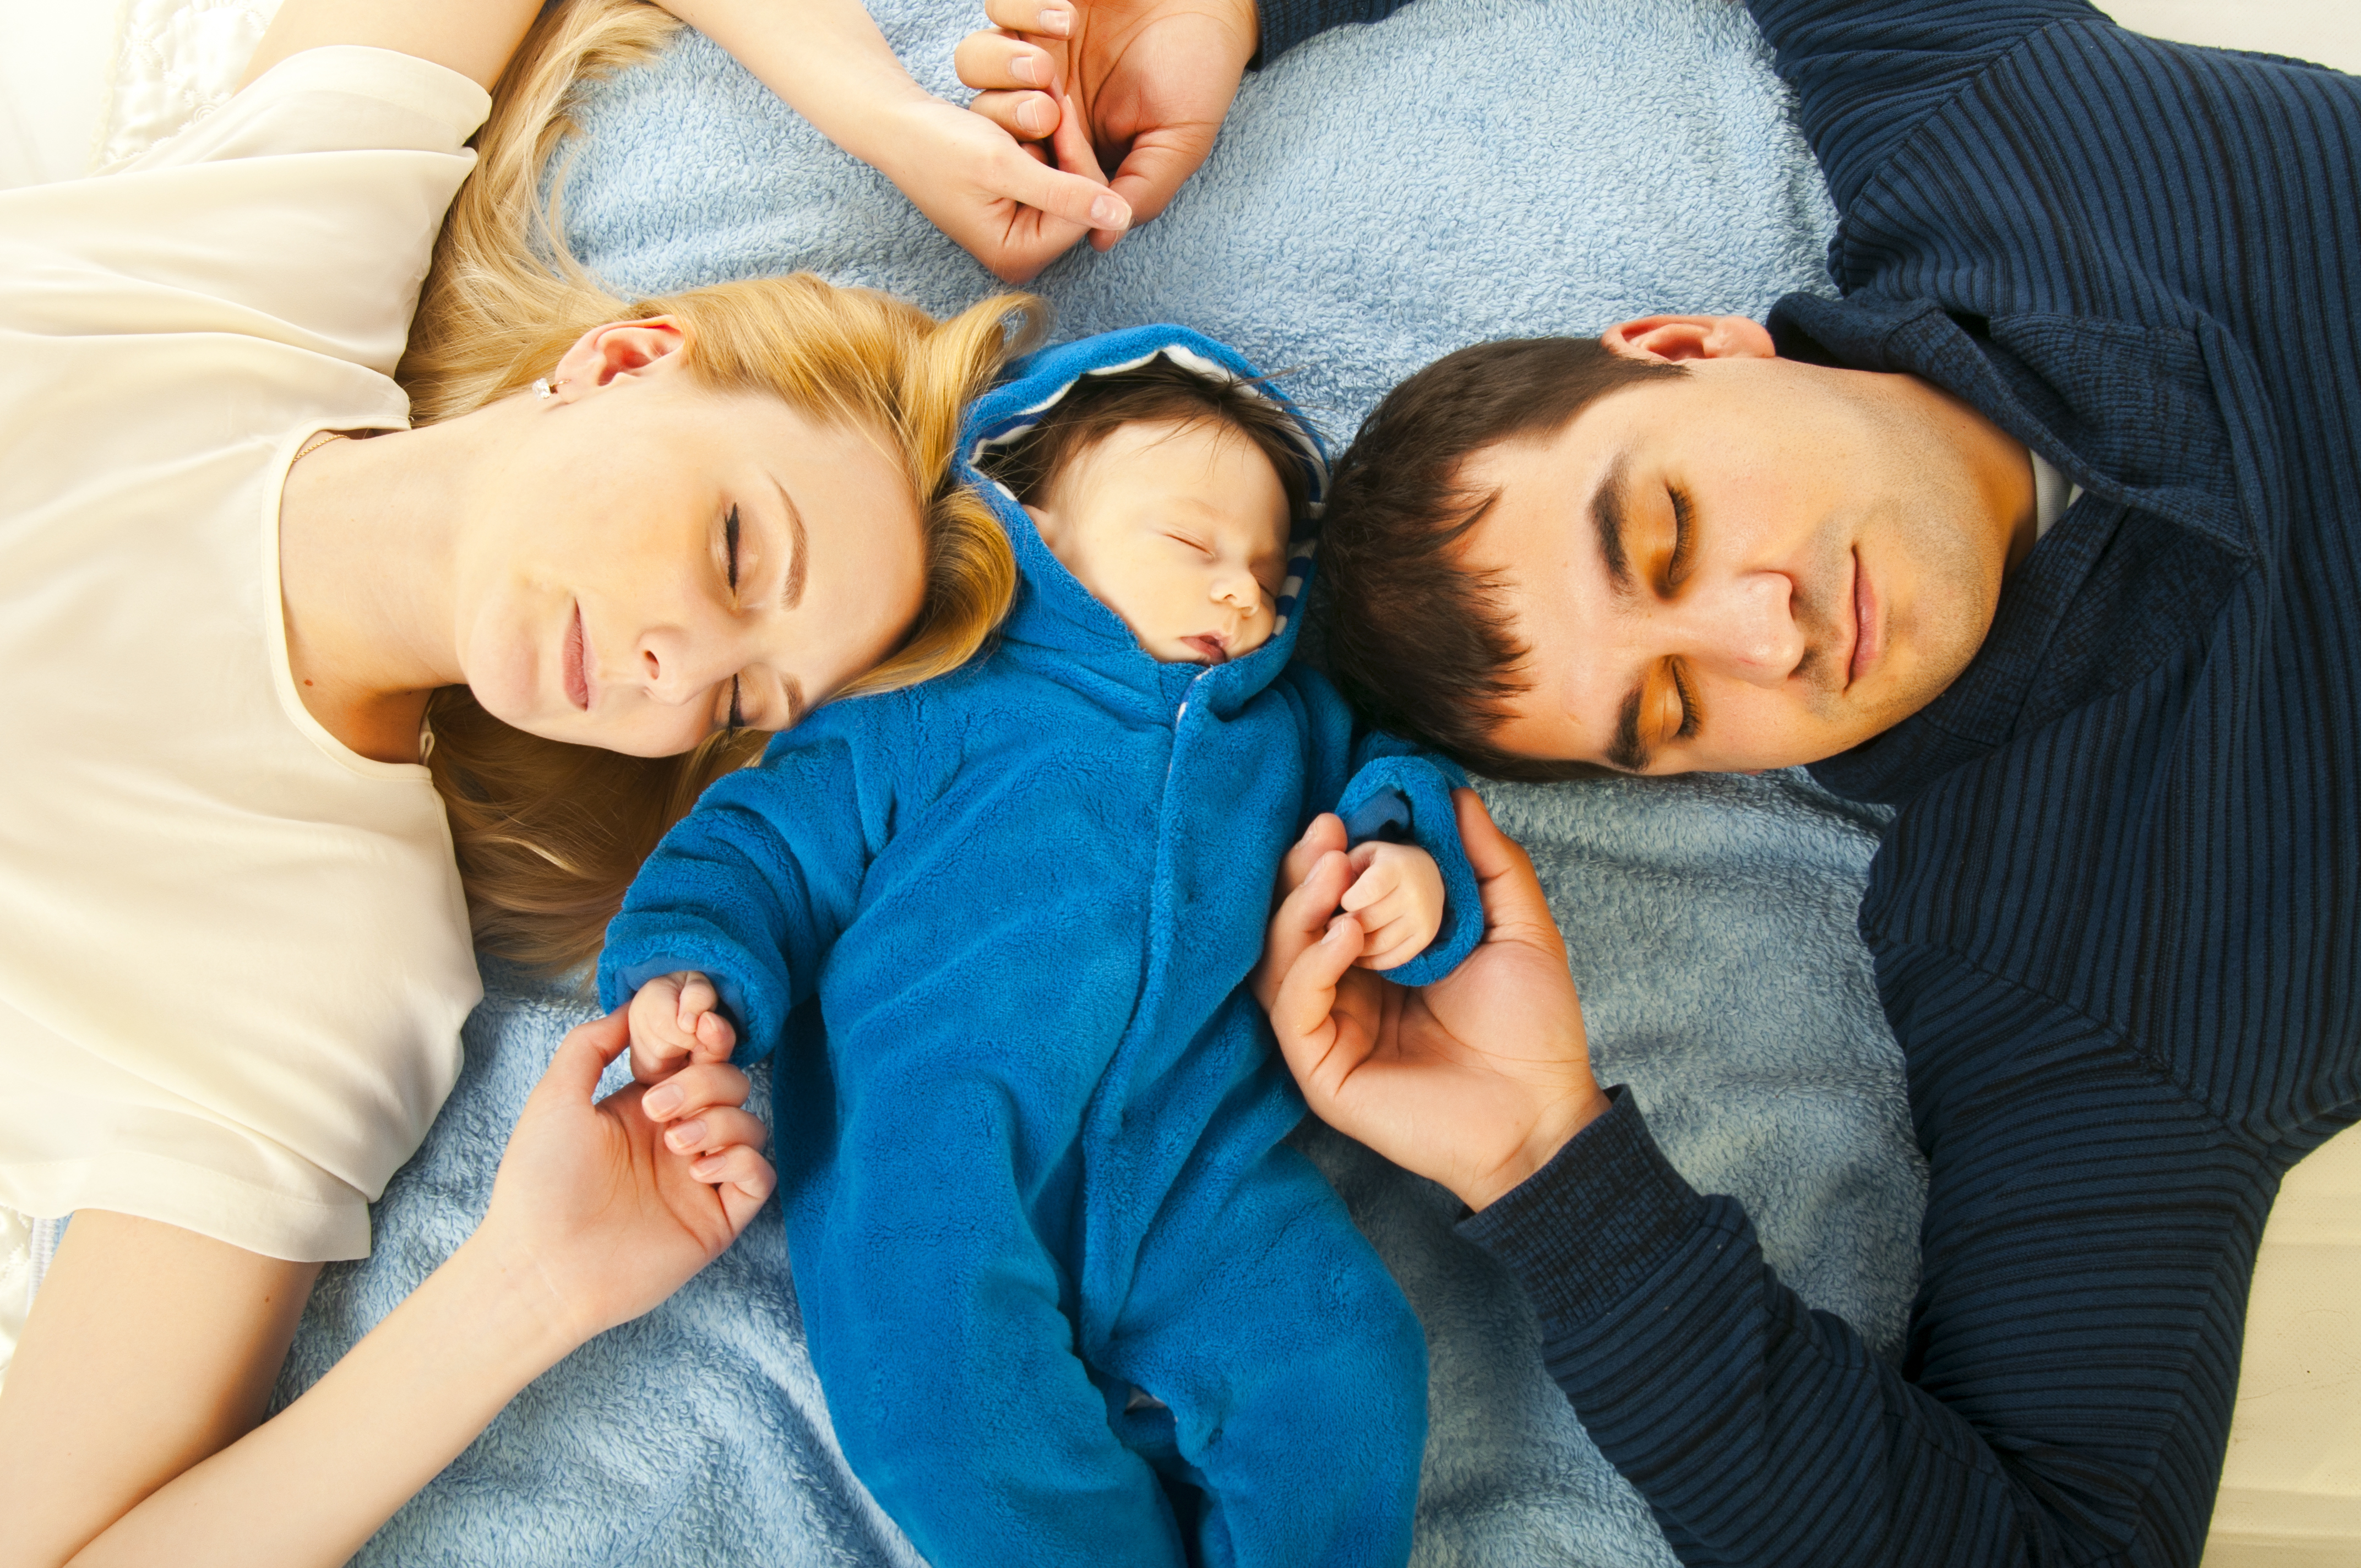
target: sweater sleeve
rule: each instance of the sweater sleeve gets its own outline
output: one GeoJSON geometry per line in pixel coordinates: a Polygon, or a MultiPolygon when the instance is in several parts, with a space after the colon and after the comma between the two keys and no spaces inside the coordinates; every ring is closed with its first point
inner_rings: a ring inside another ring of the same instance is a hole
{"type": "Polygon", "coordinates": [[[726,775],[664,838],[628,890],[621,911],[609,925],[598,971],[602,1005],[621,1007],[650,978],[690,969],[708,975],[739,1033],[738,1062],[760,1059],[776,1046],[789,1012],[812,993],[819,964],[857,908],[863,874],[873,851],[863,799],[879,783],[858,765],[858,739],[824,713],[774,742],[761,766],[726,775]]]}
{"type": "Polygon", "coordinates": [[[2195,1564],[2202,1546],[2235,1384],[2246,1281],[2279,1169],[2145,1067],[2123,1043],[2070,1009],[2007,987],[1945,955],[1910,956],[1921,1015],[1896,1020],[1917,1059],[1982,1064],[1972,1080],[1955,1067],[1939,1098],[1917,1108],[1932,1166],[1919,1295],[1902,1365],[1882,1362],[1839,1318],[1811,1310],[1767,1267],[1746,1215],[1731,1198],[1698,1196],[1660,1154],[1627,1093],[1523,1186],[1462,1225],[1521,1278],[1540,1319],[1545,1362],[1601,1450],[1646,1497],[1684,1563],[1922,1568],[2079,1563],[2195,1564]]]}
{"type": "Polygon", "coordinates": [[[1257,11],[1261,42],[1253,64],[1259,69],[1305,39],[1336,26],[1379,22],[1400,9],[1408,0],[1263,0],[1257,11]]]}

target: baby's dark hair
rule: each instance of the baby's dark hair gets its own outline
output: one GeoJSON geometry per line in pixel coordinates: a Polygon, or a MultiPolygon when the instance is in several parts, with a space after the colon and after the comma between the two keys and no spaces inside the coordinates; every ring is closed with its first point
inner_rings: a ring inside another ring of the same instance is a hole
{"type": "Polygon", "coordinates": [[[1007,487],[1022,503],[1034,504],[1068,466],[1120,427],[1141,422],[1173,422],[1185,428],[1209,419],[1246,438],[1270,462],[1282,485],[1291,522],[1300,524],[1308,512],[1309,481],[1293,417],[1245,378],[1212,376],[1180,365],[1161,352],[1144,364],[1127,369],[1083,376],[1040,421],[1011,444],[983,455],[981,470],[1007,487]]]}

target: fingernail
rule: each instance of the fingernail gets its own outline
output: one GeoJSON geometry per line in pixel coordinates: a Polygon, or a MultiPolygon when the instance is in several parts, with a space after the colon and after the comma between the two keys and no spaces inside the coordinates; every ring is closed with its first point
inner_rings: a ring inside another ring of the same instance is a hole
{"type": "Polygon", "coordinates": [[[1019,107],[1016,117],[1021,128],[1034,135],[1047,135],[1053,128],[1048,108],[1039,99],[1032,99],[1019,107]]]}
{"type": "Polygon", "coordinates": [[[700,1179],[708,1179],[719,1174],[724,1167],[724,1157],[719,1155],[712,1155],[695,1162],[690,1168],[693,1175],[700,1179]]]}
{"type": "Polygon", "coordinates": [[[686,1152],[703,1139],[706,1125],[700,1119],[680,1124],[666,1132],[666,1142],[677,1152],[686,1152]]]}
{"type": "Polygon", "coordinates": [[[1121,200],[1111,195],[1105,195],[1095,199],[1091,209],[1091,217],[1094,225],[1103,228],[1119,228],[1127,226],[1129,220],[1128,211],[1121,200]]]}
{"type": "Polygon", "coordinates": [[[1031,55],[1018,55],[1012,59],[1010,64],[1010,73],[1016,81],[1028,85],[1040,85],[1038,71],[1039,62],[1031,55]]]}
{"type": "Polygon", "coordinates": [[[1071,13],[1062,6],[1049,6],[1041,9],[1038,16],[1038,31],[1048,36],[1063,38],[1070,36],[1071,25],[1071,13]]]}
{"type": "Polygon", "coordinates": [[[675,1086],[664,1086],[652,1091],[642,1099],[643,1109],[653,1117],[661,1119],[669,1115],[679,1108],[685,1098],[684,1092],[675,1086]]]}

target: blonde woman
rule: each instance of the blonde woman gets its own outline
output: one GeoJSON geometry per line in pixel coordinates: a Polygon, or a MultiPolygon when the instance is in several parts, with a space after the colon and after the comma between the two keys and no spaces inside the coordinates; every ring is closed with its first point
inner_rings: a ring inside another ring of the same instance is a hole
{"type": "MultiPolygon", "coordinates": [[[[910,307],[802,278],[738,284],[630,306],[527,264],[518,218],[569,82],[662,36],[668,17],[605,0],[542,19],[449,232],[407,375],[421,424],[392,377],[444,212],[474,161],[465,144],[537,9],[529,0],[289,0],[236,100],[127,172],[0,196],[0,720],[10,755],[0,856],[0,1206],[71,1223],[8,1368],[0,1407],[0,1563],[340,1563],[527,1382],[588,1336],[648,1309],[731,1242],[773,1187],[741,1075],[718,1066],[680,1082],[708,1109],[699,1136],[666,1147],[630,1092],[592,1105],[599,1069],[625,1044],[617,1020],[570,1036],[521,1118],[478,1234],[306,1396],[255,1425],[321,1262],[367,1252],[368,1202],[416,1146],[456,1075],[458,1025],[479,995],[470,934],[549,964],[581,958],[637,858],[704,782],[829,696],[917,680],[965,659],[1006,606],[1014,571],[989,513],[946,481],[959,409],[997,369],[1013,297],[939,324],[910,307]]],[[[760,54],[770,12],[719,0],[682,9],[760,54]]]]}

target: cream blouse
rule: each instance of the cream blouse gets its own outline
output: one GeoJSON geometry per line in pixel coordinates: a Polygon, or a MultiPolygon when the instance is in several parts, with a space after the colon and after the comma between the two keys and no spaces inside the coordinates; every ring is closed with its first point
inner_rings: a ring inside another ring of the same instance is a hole
{"type": "Polygon", "coordinates": [[[114,175],[0,192],[0,1206],[47,1218],[88,1206],[149,1217],[285,1260],[365,1255],[368,1203],[416,1147],[456,1078],[459,1025],[481,994],[447,825],[425,769],[359,758],[309,717],[289,674],[276,552],[280,487],[297,447],[317,430],[406,425],[407,400],[391,379],[442,215],[474,159],[463,143],[489,110],[487,93],[463,76],[398,52],[337,46],[291,57],[193,129],[114,175]]]}

